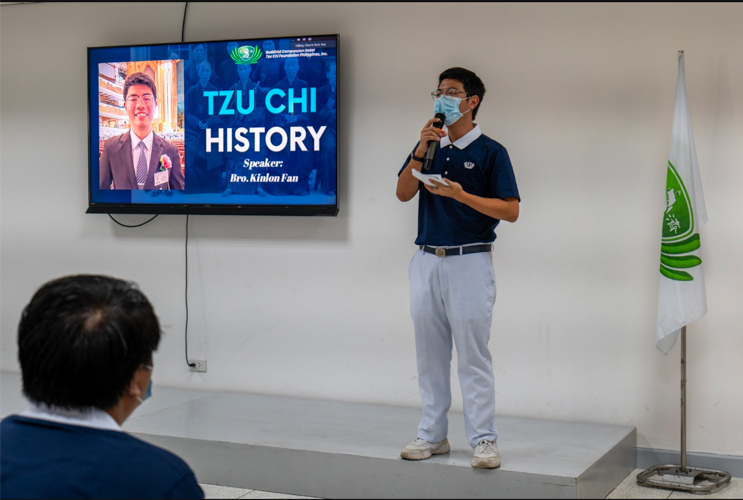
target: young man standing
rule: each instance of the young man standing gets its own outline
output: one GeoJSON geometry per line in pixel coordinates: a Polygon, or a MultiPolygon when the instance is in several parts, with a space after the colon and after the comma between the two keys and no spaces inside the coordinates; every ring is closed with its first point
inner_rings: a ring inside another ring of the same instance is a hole
{"type": "Polygon", "coordinates": [[[449,68],[440,75],[438,89],[432,93],[435,103],[435,113],[443,113],[446,117],[443,124],[434,119],[429,120],[421,131],[420,140],[399,173],[396,196],[403,202],[411,200],[420,190],[417,244],[419,248],[409,266],[411,289],[411,312],[414,324],[419,386],[424,414],[418,426],[418,438],[402,450],[401,457],[411,460],[420,460],[449,451],[447,413],[451,404],[450,371],[453,340],[458,354],[458,371],[464,406],[465,428],[470,445],[475,448],[472,466],[478,468],[495,468],[501,464],[496,444],[494,380],[491,357],[488,347],[496,291],[491,251],[495,228],[502,219],[513,223],[518,219],[520,198],[508,153],[502,145],[481,133],[478,125],[473,122],[485,92],[484,84],[476,74],[465,68],[449,68]],[[439,142],[429,174],[440,174],[445,182],[429,186],[422,183],[413,175],[412,170],[420,171],[430,140],[439,142]],[[441,131],[445,123],[448,132],[441,131]]]}

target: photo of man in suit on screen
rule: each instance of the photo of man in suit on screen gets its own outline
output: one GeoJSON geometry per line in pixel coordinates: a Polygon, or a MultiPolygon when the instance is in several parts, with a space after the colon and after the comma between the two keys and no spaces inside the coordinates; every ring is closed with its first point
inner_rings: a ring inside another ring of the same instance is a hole
{"type": "Polygon", "coordinates": [[[155,134],[152,128],[152,124],[157,108],[157,90],[154,81],[145,73],[137,72],[127,76],[124,84],[123,96],[130,127],[128,132],[108,139],[105,143],[99,165],[100,173],[100,189],[130,190],[184,190],[185,184],[179,154],[177,147],[169,141],[155,134]]]}

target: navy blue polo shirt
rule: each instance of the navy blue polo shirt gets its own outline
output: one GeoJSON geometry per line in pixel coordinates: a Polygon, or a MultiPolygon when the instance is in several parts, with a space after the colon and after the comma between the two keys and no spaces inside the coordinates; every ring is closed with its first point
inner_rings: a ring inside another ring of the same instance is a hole
{"type": "MultiPolygon", "coordinates": [[[[502,145],[481,133],[478,125],[472,130],[452,144],[447,136],[441,139],[431,170],[423,173],[438,174],[461,184],[465,192],[485,198],[501,198],[516,197],[520,200],[516,181],[508,153],[502,145]]],[[[501,220],[488,216],[451,198],[430,193],[419,183],[418,235],[415,241],[416,245],[447,246],[459,246],[474,243],[492,243],[496,237],[494,230],[501,220]]],[[[404,171],[410,161],[409,155],[398,175],[404,171]]]]}
{"type": "Polygon", "coordinates": [[[204,495],[192,471],[184,461],[172,453],[120,431],[65,424],[15,415],[11,415],[0,422],[0,483],[2,498],[95,498],[202,499],[204,495]]]}

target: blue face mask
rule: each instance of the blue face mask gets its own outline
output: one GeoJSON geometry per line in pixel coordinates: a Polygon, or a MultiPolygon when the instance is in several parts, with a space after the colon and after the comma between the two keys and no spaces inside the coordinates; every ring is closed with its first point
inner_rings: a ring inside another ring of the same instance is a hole
{"type": "Polygon", "coordinates": [[[149,383],[148,388],[144,397],[142,401],[146,400],[152,396],[152,387],[153,385],[152,378],[149,383]]]}
{"type": "MultiPolygon", "coordinates": [[[[446,116],[444,123],[446,126],[450,126],[460,119],[464,115],[459,110],[459,106],[462,99],[450,96],[442,95],[435,102],[434,113],[442,113],[446,116]]],[[[470,110],[465,111],[469,112],[470,110]]]]}
{"type": "MultiPolygon", "coordinates": [[[[151,377],[150,379],[147,390],[143,398],[136,397],[141,405],[144,401],[151,397],[152,393],[152,390],[153,382],[151,377]]],[[[145,368],[150,370],[151,372],[153,369],[153,367],[148,365],[144,365],[145,368]]]]}

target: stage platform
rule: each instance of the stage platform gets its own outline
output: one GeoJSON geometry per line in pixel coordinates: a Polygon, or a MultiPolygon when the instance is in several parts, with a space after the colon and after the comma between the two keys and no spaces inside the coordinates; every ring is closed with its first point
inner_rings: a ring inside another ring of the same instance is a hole
{"type": "MultiPolygon", "coordinates": [[[[418,462],[405,461],[399,457],[400,450],[414,438],[420,415],[420,409],[391,406],[223,392],[200,391],[154,386],[153,395],[124,424],[125,430],[147,441],[173,451],[189,463],[201,483],[328,498],[604,498],[636,467],[636,432],[634,427],[501,416],[495,418],[500,435],[498,443],[502,464],[496,471],[471,469],[472,450],[465,437],[462,412],[449,412],[451,453],[418,462]]],[[[3,417],[26,408],[20,392],[20,375],[1,372],[0,413],[3,417]]]]}

